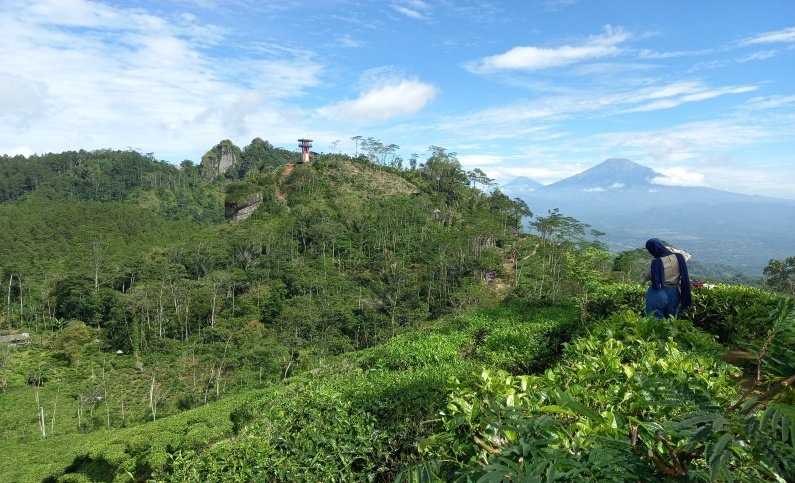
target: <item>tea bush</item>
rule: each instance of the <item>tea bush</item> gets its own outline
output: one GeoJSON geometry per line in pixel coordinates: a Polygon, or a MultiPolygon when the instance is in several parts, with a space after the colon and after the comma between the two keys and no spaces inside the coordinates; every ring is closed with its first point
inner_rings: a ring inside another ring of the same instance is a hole
{"type": "MultiPolygon", "coordinates": [[[[718,336],[722,342],[735,343],[760,337],[764,335],[769,327],[766,322],[784,297],[779,294],[751,287],[735,285],[718,285],[711,288],[697,288],[693,290],[693,306],[681,315],[685,319],[691,320],[698,326],[718,336]]],[[[623,310],[629,310],[639,314],[643,312],[645,288],[637,284],[604,284],[580,300],[582,312],[588,320],[597,320],[623,310]]]]}
{"type": "Polygon", "coordinates": [[[483,371],[476,385],[455,381],[442,417],[444,428],[419,444],[426,461],[403,472],[403,480],[416,480],[424,477],[461,481],[666,481],[674,477],[693,481],[728,480],[756,481],[787,478],[783,462],[792,454],[789,439],[773,450],[769,445],[753,446],[754,438],[743,439],[726,429],[736,423],[730,407],[740,395],[735,381],[741,370],[720,360],[721,346],[687,321],[654,321],[624,313],[601,323],[592,334],[568,344],[560,364],[541,375],[513,376],[500,371],[483,371]],[[714,422],[707,431],[700,421],[714,422]]]}
{"type": "Polygon", "coordinates": [[[386,445],[387,435],[377,429],[375,417],[344,399],[339,391],[327,384],[295,384],[288,393],[277,394],[266,404],[256,404],[257,418],[234,438],[212,446],[203,457],[196,458],[196,450],[179,450],[174,457],[174,467],[168,478],[177,481],[348,481],[360,474],[374,476],[386,470],[383,463],[387,454],[386,445]]]}

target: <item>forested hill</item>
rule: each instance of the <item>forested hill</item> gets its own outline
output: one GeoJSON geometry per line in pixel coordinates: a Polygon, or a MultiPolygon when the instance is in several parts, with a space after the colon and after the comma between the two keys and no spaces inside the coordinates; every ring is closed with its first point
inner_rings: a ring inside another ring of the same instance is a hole
{"type": "Polygon", "coordinates": [[[452,153],[433,146],[426,160],[404,167],[392,148],[367,138],[364,156],[317,154],[308,165],[298,163],[297,155],[257,138],[241,149],[226,139],[209,149],[198,165],[187,161],[175,166],[129,151],[86,151],[0,159],[0,274],[3,291],[0,325],[0,481],[363,481],[508,480],[553,481],[784,480],[795,475],[791,378],[795,370],[795,313],[791,302],[794,258],[771,264],[768,290],[723,286],[696,290],[694,307],[675,322],[641,319],[642,287],[633,283],[649,263],[642,252],[609,253],[588,225],[557,211],[534,217],[523,202],[472,187],[486,179],[481,172],[465,172],[452,153]]]}
{"type": "Polygon", "coordinates": [[[137,350],[152,337],[138,325],[148,314],[157,292],[158,335],[185,339],[215,320],[268,320],[268,325],[284,322],[304,338],[320,337],[319,330],[341,347],[358,347],[406,325],[466,303],[486,272],[498,272],[503,265],[501,248],[515,238],[521,217],[528,214],[525,206],[498,193],[485,194],[468,186],[468,179],[454,158],[440,148],[418,169],[404,170],[342,155],[317,155],[309,165],[293,164],[296,155],[257,139],[240,151],[226,140],[208,152],[200,166],[185,161],[178,168],[132,152],[109,151],[81,152],[2,159],[4,202],[0,209],[4,229],[0,235],[0,263],[9,288],[5,319],[11,324],[46,315],[61,320],[79,319],[94,327],[114,326],[113,349],[137,350]],[[255,194],[253,216],[241,223],[224,218],[224,205],[235,207],[255,194]],[[170,294],[167,308],[160,307],[164,291],[170,294]],[[230,154],[222,173],[216,162],[230,154]]]}

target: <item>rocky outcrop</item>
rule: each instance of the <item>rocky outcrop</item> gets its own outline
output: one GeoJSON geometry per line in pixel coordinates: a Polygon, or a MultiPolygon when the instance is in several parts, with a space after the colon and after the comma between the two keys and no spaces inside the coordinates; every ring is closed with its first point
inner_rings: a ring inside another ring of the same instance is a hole
{"type": "Polygon", "coordinates": [[[227,200],[225,203],[225,215],[226,219],[234,221],[241,221],[246,219],[251,216],[262,203],[263,197],[261,193],[254,193],[243,199],[236,201],[231,201],[227,200]]]}
{"type": "Polygon", "coordinates": [[[0,335],[0,343],[7,344],[13,346],[22,345],[26,345],[30,343],[31,339],[30,334],[26,332],[20,333],[7,333],[0,335]]]}
{"type": "Polygon", "coordinates": [[[225,174],[230,171],[233,167],[239,166],[241,162],[241,150],[229,140],[224,140],[211,149],[202,157],[201,168],[203,175],[208,178],[214,178],[225,174]]]}

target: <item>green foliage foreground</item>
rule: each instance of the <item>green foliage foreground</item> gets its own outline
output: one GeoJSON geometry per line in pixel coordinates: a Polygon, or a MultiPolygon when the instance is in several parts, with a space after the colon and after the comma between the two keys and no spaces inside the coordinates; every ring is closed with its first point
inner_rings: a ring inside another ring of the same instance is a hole
{"type": "MultiPolygon", "coordinates": [[[[724,360],[725,349],[716,336],[685,320],[652,321],[625,310],[583,326],[573,307],[536,309],[515,305],[449,317],[426,328],[400,335],[380,346],[330,359],[320,368],[231,403],[212,405],[126,433],[118,433],[85,446],[62,478],[85,477],[101,481],[159,480],[172,481],[441,481],[671,481],[784,481],[794,476],[795,447],[791,389],[781,384],[790,366],[765,369],[763,380],[741,385],[753,368],[724,360]],[[198,415],[210,415],[223,425],[214,432],[198,415]]],[[[794,320],[790,306],[768,307],[778,318],[766,320],[768,340],[773,333],[781,342],[767,345],[768,350],[791,362],[794,320]]]]}
{"type": "Polygon", "coordinates": [[[563,342],[578,325],[574,308],[527,309],[514,306],[446,318],[433,326],[395,337],[382,346],[329,359],[323,366],[268,389],[224,401],[146,425],[87,437],[62,479],[82,477],[100,481],[160,480],[177,481],[310,481],[391,480],[407,462],[417,461],[416,442],[435,428],[438,412],[443,408],[450,379],[471,380],[485,363],[501,369],[540,368],[552,362],[563,342]]]}
{"type": "Polygon", "coordinates": [[[781,481],[794,475],[795,444],[790,433],[792,406],[774,405],[767,411],[741,410],[735,406],[740,396],[736,381],[743,371],[721,360],[722,347],[687,321],[672,320],[661,322],[621,313],[594,328],[592,334],[568,344],[562,362],[540,375],[514,376],[498,371],[484,371],[476,384],[457,383],[443,414],[443,430],[421,442],[420,451],[429,461],[407,472],[406,480],[431,475],[445,480],[480,481],[663,481],[673,478],[695,481],[781,481]]]}

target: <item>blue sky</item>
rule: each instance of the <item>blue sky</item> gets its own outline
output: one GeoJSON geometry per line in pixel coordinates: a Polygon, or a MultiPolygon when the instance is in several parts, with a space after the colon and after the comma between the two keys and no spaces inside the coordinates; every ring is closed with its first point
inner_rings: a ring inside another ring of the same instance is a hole
{"type": "Polygon", "coordinates": [[[557,0],[498,2],[456,0],[317,1],[189,0],[141,2],[70,0],[26,1],[2,0],[0,8],[0,152],[25,154],[79,148],[135,148],[172,161],[196,159],[219,139],[228,138],[243,146],[257,135],[290,149],[298,137],[311,136],[319,150],[353,151],[352,135],[372,136],[400,145],[404,158],[438,144],[456,152],[466,168],[479,167],[501,181],[524,175],[548,184],[611,157],[626,157],[659,170],[669,184],[703,185],[743,192],[795,198],[795,1],[664,2],[557,0]]]}

